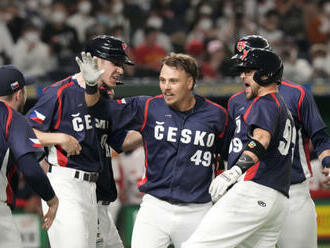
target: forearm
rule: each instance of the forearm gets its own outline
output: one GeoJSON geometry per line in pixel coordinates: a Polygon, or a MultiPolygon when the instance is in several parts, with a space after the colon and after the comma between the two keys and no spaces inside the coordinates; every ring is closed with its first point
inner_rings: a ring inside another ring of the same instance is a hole
{"type": "Polygon", "coordinates": [[[63,138],[62,135],[64,134],[60,133],[57,133],[43,132],[36,129],[33,129],[42,146],[47,146],[60,144],[61,143],[63,138]]]}
{"type": "Polygon", "coordinates": [[[130,151],[135,149],[141,145],[142,145],[142,137],[140,133],[132,130],[128,132],[122,145],[122,150],[125,151],[130,151]]]}
{"type": "Polygon", "coordinates": [[[41,168],[32,153],[29,153],[22,156],[22,157],[18,159],[18,166],[28,184],[30,185],[32,189],[46,201],[48,201],[54,198],[55,194],[53,189],[46,175],[41,168]]]}

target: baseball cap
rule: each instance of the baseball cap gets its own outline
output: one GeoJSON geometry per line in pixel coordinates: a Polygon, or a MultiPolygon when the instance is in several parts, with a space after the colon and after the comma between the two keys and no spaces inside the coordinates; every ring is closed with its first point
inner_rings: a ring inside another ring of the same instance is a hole
{"type": "Polygon", "coordinates": [[[0,66],[0,96],[5,96],[10,95],[22,88],[26,85],[34,83],[33,82],[33,80],[30,80],[26,81],[22,73],[13,65],[2,65],[4,66],[0,66]]]}

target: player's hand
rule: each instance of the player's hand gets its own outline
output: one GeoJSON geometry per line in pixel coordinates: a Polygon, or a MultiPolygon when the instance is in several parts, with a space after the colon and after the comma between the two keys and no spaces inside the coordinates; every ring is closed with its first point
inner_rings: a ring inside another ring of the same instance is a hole
{"type": "Polygon", "coordinates": [[[225,171],[213,179],[209,188],[209,192],[213,201],[217,201],[222,195],[226,193],[228,187],[235,183],[242,174],[242,173],[241,169],[237,166],[233,166],[230,170],[225,171]]]}
{"type": "Polygon", "coordinates": [[[92,57],[90,53],[81,52],[81,56],[82,60],[81,61],[79,57],[76,57],[76,61],[79,66],[80,70],[87,85],[92,87],[97,86],[98,80],[104,72],[104,70],[99,70],[98,67],[97,61],[97,57],[92,57]]]}
{"type": "Polygon", "coordinates": [[[57,196],[54,196],[51,200],[47,201],[47,205],[49,206],[48,212],[46,214],[43,218],[43,222],[42,228],[46,229],[47,230],[50,228],[56,216],[57,211],[59,203],[57,196]]]}
{"type": "Polygon", "coordinates": [[[61,141],[60,144],[63,149],[64,149],[67,154],[68,157],[74,155],[79,155],[81,151],[82,148],[77,139],[70,135],[64,133],[60,133],[61,137],[60,136],[61,141]]]}
{"type": "Polygon", "coordinates": [[[321,180],[321,185],[325,188],[330,189],[330,168],[323,168],[322,170],[322,174],[325,175],[324,179],[321,180]]]}

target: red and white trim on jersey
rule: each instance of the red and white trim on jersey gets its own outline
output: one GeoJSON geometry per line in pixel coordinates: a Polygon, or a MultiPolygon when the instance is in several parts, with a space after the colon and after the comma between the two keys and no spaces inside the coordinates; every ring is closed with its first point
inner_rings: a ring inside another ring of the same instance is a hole
{"type": "Polygon", "coordinates": [[[59,127],[61,121],[62,113],[62,100],[61,95],[64,89],[74,84],[74,81],[70,81],[69,83],[65,84],[59,88],[57,92],[58,104],[58,118],[56,123],[54,127],[54,128],[56,131],[59,127]]]}
{"type": "Polygon", "coordinates": [[[301,115],[300,108],[301,110],[301,105],[305,96],[305,90],[300,86],[292,84],[286,81],[282,81],[281,84],[294,88],[298,89],[300,91],[300,95],[297,108],[297,116],[299,121],[301,121],[301,115]]]}
{"type": "Polygon", "coordinates": [[[298,143],[297,145],[299,149],[300,164],[301,164],[303,172],[306,178],[306,179],[311,177],[312,175],[311,165],[310,163],[309,144],[309,139],[307,138],[304,139],[301,132],[301,129],[299,129],[297,135],[298,133],[298,143]]]}
{"type": "Polygon", "coordinates": [[[145,139],[144,143],[145,157],[145,173],[144,177],[140,180],[138,182],[138,187],[139,187],[144,184],[146,183],[147,179],[147,175],[148,159],[148,149],[147,142],[145,139]]]}
{"type": "Polygon", "coordinates": [[[57,146],[52,146],[49,148],[48,161],[51,164],[57,166],[66,167],[68,163],[68,158],[63,154],[63,150],[60,145],[55,145],[57,146]]]}
{"type": "Polygon", "coordinates": [[[226,127],[227,129],[229,119],[227,111],[224,109],[226,108],[224,108],[218,104],[217,104],[210,100],[205,98],[205,101],[219,108],[225,113],[226,117],[225,125],[221,133],[217,136],[219,139],[223,137],[225,133],[226,127]]]}

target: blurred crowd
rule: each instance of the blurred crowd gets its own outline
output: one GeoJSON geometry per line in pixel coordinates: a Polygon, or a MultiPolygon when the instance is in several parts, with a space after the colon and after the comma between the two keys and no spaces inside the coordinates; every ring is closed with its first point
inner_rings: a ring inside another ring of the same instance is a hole
{"type": "Polygon", "coordinates": [[[43,0],[0,0],[0,29],[2,36],[0,43],[0,64],[13,63],[26,74],[33,76],[41,82],[55,81],[77,71],[74,57],[79,54],[87,39],[99,34],[112,34],[125,40],[129,46],[129,53],[136,63],[135,67],[126,68],[126,77],[158,77],[160,59],[166,54],[172,51],[189,53],[199,60],[202,81],[220,82],[229,75],[222,61],[232,55],[234,42],[241,36],[249,34],[261,34],[270,41],[273,48],[280,53],[285,63],[284,76],[290,80],[302,83],[327,82],[330,75],[330,0],[160,0],[73,0],[69,1],[43,0]]]}

